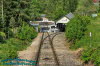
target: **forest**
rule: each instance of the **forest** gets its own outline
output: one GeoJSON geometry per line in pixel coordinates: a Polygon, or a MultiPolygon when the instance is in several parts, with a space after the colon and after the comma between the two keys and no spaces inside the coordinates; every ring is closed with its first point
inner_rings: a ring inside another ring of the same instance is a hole
{"type": "Polygon", "coordinates": [[[73,49],[73,48],[76,49],[81,47],[86,49],[84,51],[82,54],[81,59],[85,61],[84,62],[88,63],[90,61],[94,63],[94,64],[99,66],[100,64],[100,53],[99,48],[100,50],[99,40],[99,36],[100,34],[97,34],[95,33],[98,32],[100,24],[99,26],[99,24],[96,24],[99,20],[100,20],[100,7],[94,5],[92,0],[0,0],[0,60],[12,58],[16,58],[17,56],[17,51],[23,50],[24,49],[28,47],[32,41],[38,34],[35,30],[33,26],[29,25],[30,20],[31,21],[38,20],[40,19],[42,14],[46,14],[46,17],[52,20],[56,21],[70,12],[72,12],[76,17],[70,21],[71,22],[67,24],[70,25],[66,27],[66,38],[68,38],[69,42],[71,42],[74,44],[70,47],[73,49]],[[96,42],[96,39],[98,40],[94,47],[91,50],[90,48],[92,47],[88,47],[89,41],[89,36],[88,38],[87,37],[87,36],[90,31],[93,32],[91,31],[95,32],[93,33],[96,34],[96,37],[94,36],[95,37],[94,42],[96,42]],[[97,13],[99,16],[96,18],[92,18],[91,15],[93,13],[97,13]],[[94,27],[92,26],[95,25],[98,25],[97,29],[98,27],[97,31],[93,31],[94,27]],[[92,29],[90,29],[91,27],[93,28],[93,29],[92,29]],[[93,22],[96,22],[94,24],[93,22]],[[75,30],[73,29],[76,28],[75,30]],[[88,39],[85,40],[86,38],[88,39]],[[78,26],[80,27],[77,27],[78,26]],[[89,53],[86,53],[87,52],[89,53]]]}
{"type": "Polygon", "coordinates": [[[20,51],[26,48],[28,47],[26,46],[29,46],[31,41],[36,37],[38,33],[35,31],[34,27],[29,25],[29,22],[32,21],[37,20],[41,18],[41,14],[46,14],[49,19],[56,20],[58,19],[69,12],[74,12],[76,8],[77,2],[76,0],[1,0],[0,3],[0,60],[2,60],[12,58],[16,58],[18,54],[17,55],[17,51],[20,51]],[[74,6],[73,4],[74,2],[74,6]]]}

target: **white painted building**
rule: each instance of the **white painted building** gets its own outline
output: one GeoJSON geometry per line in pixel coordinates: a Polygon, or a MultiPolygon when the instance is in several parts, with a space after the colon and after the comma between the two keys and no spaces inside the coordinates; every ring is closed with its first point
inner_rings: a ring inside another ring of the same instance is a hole
{"type": "Polygon", "coordinates": [[[55,32],[57,31],[57,29],[54,21],[51,21],[47,19],[49,18],[42,17],[43,20],[41,21],[37,21],[29,23],[34,26],[37,32],[55,32]],[[54,27],[56,28],[52,28],[52,26],[54,27]],[[40,31],[39,30],[40,27],[40,31]],[[39,28],[38,29],[38,27],[39,27],[39,28]]]}
{"type": "Polygon", "coordinates": [[[74,18],[74,15],[71,13],[70,13],[66,15],[60,19],[56,22],[57,27],[57,29],[58,27],[61,32],[65,31],[65,28],[68,22],[73,18],[74,18]]]}
{"type": "Polygon", "coordinates": [[[70,20],[66,17],[62,17],[61,19],[56,22],[56,24],[60,23],[64,23],[65,24],[69,22],[70,20]]]}

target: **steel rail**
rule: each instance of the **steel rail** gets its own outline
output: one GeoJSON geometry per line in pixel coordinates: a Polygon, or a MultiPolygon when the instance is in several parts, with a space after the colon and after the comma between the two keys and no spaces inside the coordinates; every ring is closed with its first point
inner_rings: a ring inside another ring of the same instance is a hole
{"type": "MultiPolygon", "coordinates": [[[[35,66],[39,66],[39,59],[40,59],[40,55],[41,55],[41,48],[42,48],[43,43],[46,38],[49,38],[50,45],[53,52],[54,60],[55,60],[56,66],[60,66],[59,61],[55,49],[54,48],[52,40],[53,41],[53,39],[57,35],[61,33],[53,33],[53,34],[50,34],[47,32],[47,34],[48,36],[44,37],[44,34],[46,34],[43,31],[42,38],[41,38],[41,41],[38,49],[36,54],[35,61],[36,61],[36,63],[35,66]],[[54,35],[51,39],[50,36],[54,35]],[[55,35],[54,34],[55,34],[55,35]]],[[[34,66],[34,65],[33,65],[34,66]]]]}
{"type": "Polygon", "coordinates": [[[43,32],[41,41],[39,46],[38,51],[36,55],[35,60],[36,61],[35,66],[38,66],[40,56],[41,52],[41,50],[43,43],[44,32],[43,32]]]}
{"type": "Polygon", "coordinates": [[[49,33],[47,32],[49,39],[50,43],[53,53],[55,61],[57,66],[60,66],[58,58],[56,52],[54,48],[53,44],[52,40],[53,41],[50,37],[49,33]]]}

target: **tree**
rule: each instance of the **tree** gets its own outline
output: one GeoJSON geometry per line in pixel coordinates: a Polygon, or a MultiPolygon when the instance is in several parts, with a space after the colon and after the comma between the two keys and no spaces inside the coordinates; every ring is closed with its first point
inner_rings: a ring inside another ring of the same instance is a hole
{"type": "Polygon", "coordinates": [[[99,13],[100,11],[100,0],[99,1],[99,13]]]}
{"type": "Polygon", "coordinates": [[[11,17],[10,22],[9,24],[11,28],[14,28],[16,24],[14,17],[11,17]]]}
{"type": "MultiPolygon", "coordinates": [[[[0,28],[2,28],[4,27],[4,9],[3,11],[4,7],[3,1],[5,0],[1,0],[0,3],[1,3],[0,7],[1,5],[0,10],[0,28]]],[[[3,29],[1,29],[1,30],[2,30],[3,29]]]]}
{"type": "Polygon", "coordinates": [[[13,31],[14,34],[15,32],[16,23],[14,17],[11,17],[9,25],[12,29],[13,31]]]}
{"type": "Polygon", "coordinates": [[[2,27],[2,19],[1,14],[2,16],[2,10],[1,9],[2,9],[1,5],[2,7],[2,2],[0,1],[0,31],[2,27]]]}
{"type": "MultiPolygon", "coordinates": [[[[74,12],[76,10],[78,2],[78,0],[38,0],[36,1],[38,4],[39,5],[35,7],[39,9],[37,12],[40,14],[47,14],[47,18],[48,17],[51,19],[56,20],[70,12],[74,12]]],[[[36,0],[34,0],[34,1],[35,1],[36,0]]],[[[35,4],[35,3],[34,2],[34,4],[35,4]]]]}
{"type": "Polygon", "coordinates": [[[76,11],[77,12],[83,15],[91,15],[91,13],[97,12],[97,9],[98,7],[94,5],[92,0],[79,0],[79,3],[77,8],[76,11]]]}
{"type": "MultiPolygon", "coordinates": [[[[6,30],[10,27],[17,27],[22,26],[23,21],[24,22],[28,22],[27,23],[31,20],[36,19],[34,18],[40,17],[41,14],[46,14],[48,18],[53,19],[51,20],[56,20],[65,15],[69,12],[74,12],[77,6],[77,0],[5,0],[7,1],[3,0],[0,2],[1,3],[3,4],[1,4],[0,5],[4,6],[3,7],[3,9],[1,10],[0,10],[0,14],[1,16],[2,14],[2,10],[3,10],[4,14],[3,12],[3,19],[0,15],[0,23],[0,27],[4,26],[6,31],[8,31],[6,30]],[[3,25],[1,23],[4,22],[3,25]],[[16,26],[15,24],[16,22],[16,26]]],[[[1,9],[2,7],[0,7],[1,9]]]]}
{"type": "Polygon", "coordinates": [[[1,0],[0,3],[0,32],[3,28],[4,30],[4,31],[6,34],[10,31],[8,30],[10,27],[13,28],[17,27],[22,26],[22,22],[27,22],[28,23],[31,19],[31,13],[33,13],[33,12],[30,7],[31,7],[32,3],[31,4],[32,0],[28,1],[29,0],[21,0],[23,1],[19,0],[14,1],[16,0],[8,0],[4,1],[6,0],[1,0]]]}

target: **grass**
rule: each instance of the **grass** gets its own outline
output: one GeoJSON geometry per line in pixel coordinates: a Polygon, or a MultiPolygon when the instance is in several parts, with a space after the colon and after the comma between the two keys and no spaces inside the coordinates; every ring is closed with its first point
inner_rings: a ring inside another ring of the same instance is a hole
{"type": "Polygon", "coordinates": [[[75,42],[75,44],[71,46],[71,49],[84,48],[84,53],[83,51],[81,58],[83,59],[81,60],[85,60],[83,61],[88,63],[90,61],[94,61],[92,62],[96,65],[94,66],[100,66],[100,17],[96,17],[98,18],[94,18],[91,20],[91,24],[88,26],[87,27],[88,29],[85,34],[80,40],[75,42]],[[92,37],[90,37],[89,33],[91,32],[92,33],[92,37]]]}
{"type": "Polygon", "coordinates": [[[91,46],[95,48],[95,47],[100,46],[100,19],[98,18],[94,19],[90,22],[92,23],[86,28],[88,28],[87,32],[86,32],[84,37],[79,41],[77,41],[75,45],[76,47],[73,48],[76,48],[80,47],[84,48],[88,46],[89,47],[90,46],[91,48],[91,46]],[[90,37],[89,33],[90,35],[90,31],[92,33],[92,37],[90,37]],[[79,46],[77,46],[77,45],[78,45],[79,46]]]}
{"type": "Polygon", "coordinates": [[[30,44],[30,41],[25,40],[23,41],[19,39],[13,38],[11,38],[7,40],[6,39],[5,43],[0,44],[0,66],[1,66],[3,62],[1,62],[2,60],[9,59],[13,59],[18,57],[18,55],[17,51],[20,51],[27,48],[30,44]]]}

